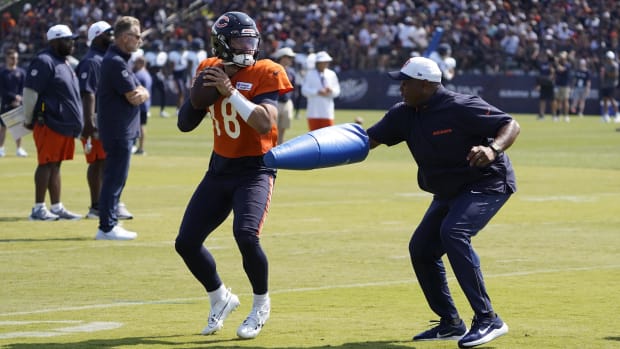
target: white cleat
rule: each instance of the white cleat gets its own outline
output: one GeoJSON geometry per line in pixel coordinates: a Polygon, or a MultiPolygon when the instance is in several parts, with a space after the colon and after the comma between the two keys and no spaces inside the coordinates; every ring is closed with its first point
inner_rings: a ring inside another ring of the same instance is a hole
{"type": "Polygon", "coordinates": [[[252,339],[257,337],[265,323],[269,319],[270,313],[270,303],[269,302],[259,307],[253,307],[249,315],[239,327],[237,331],[238,338],[246,339],[252,339]]]}
{"type": "Polygon", "coordinates": [[[213,334],[223,328],[224,324],[224,320],[228,317],[228,315],[238,307],[240,303],[239,299],[236,295],[231,292],[229,287],[225,298],[217,302],[212,306],[210,311],[208,320],[208,324],[201,333],[203,335],[209,335],[213,334]]]}
{"type": "Polygon", "coordinates": [[[117,225],[113,227],[113,229],[108,232],[103,232],[102,230],[98,229],[95,240],[133,240],[137,238],[137,233],[135,232],[125,230],[122,226],[117,225]]]}

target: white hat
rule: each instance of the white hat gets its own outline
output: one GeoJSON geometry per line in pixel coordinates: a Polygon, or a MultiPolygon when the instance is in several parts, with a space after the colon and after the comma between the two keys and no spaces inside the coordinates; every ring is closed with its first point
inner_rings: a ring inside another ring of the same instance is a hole
{"type": "Polygon", "coordinates": [[[441,82],[442,73],[437,64],[433,60],[423,57],[412,57],[406,62],[399,71],[394,71],[388,73],[391,78],[397,80],[406,80],[410,79],[427,80],[433,82],[441,82]]]}
{"type": "Polygon", "coordinates": [[[55,25],[49,28],[47,32],[47,40],[49,41],[62,38],[70,38],[75,39],[79,36],[78,35],[74,35],[69,27],[65,25],[59,24],[60,25],[55,25]]]}
{"type": "Polygon", "coordinates": [[[607,51],[606,53],[606,57],[610,59],[615,59],[615,55],[614,52],[611,51],[607,51]]]}
{"type": "Polygon", "coordinates": [[[278,49],[273,55],[273,57],[276,59],[280,59],[280,58],[285,56],[290,57],[295,57],[296,53],[289,47],[285,47],[278,49]]]}
{"type": "Polygon", "coordinates": [[[88,30],[87,45],[90,46],[93,40],[98,36],[112,29],[111,25],[105,21],[98,21],[90,26],[88,30]]]}
{"type": "Polygon", "coordinates": [[[317,63],[324,62],[330,62],[332,61],[332,57],[326,52],[325,51],[321,51],[317,53],[316,56],[315,62],[317,63]]]}

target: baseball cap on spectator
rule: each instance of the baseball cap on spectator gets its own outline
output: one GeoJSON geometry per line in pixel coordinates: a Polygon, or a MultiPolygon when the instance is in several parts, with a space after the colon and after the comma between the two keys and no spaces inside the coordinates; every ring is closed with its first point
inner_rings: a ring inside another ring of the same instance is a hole
{"type": "Polygon", "coordinates": [[[100,35],[107,32],[112,30],[112,28],[110,24],[105,21],[98,21],[90,26],[88,30],[87,45],[88,46],[90,46],[93,40],[100,35]]]}
{"type": "Polygon", "coordinates": [[[317,63],[326,62],[330,62],[332,61],[332,57],[326,52],[325,51],[321,51],[317,53],[316,56],[315,62],[317,63]]]}
{"type": "Polygon", "coordinates": [[[614,52],[610,51],[607,51],[606,53],[606,57],[609,59],[615,59],[615,56],[614,52]]]}
{"type": "Polygon", "coordinates": [[[49,41],[57,39],[66,38],[68,38],[77,39],[78,35],[72,33],[71,29],[68,26],[60,24],[59,25],[55,25],[49,28],[47,32],[47,40],[49,41]]]}
{"type": "Polygon", "coordinates": [[[280,58],[285,56],[290,57],[295,57],[296,53],[289,47],[285,47],[278,49],[273,55],[273,57],[276,59],[280,59],[280,58]]]}
{"type": "Polygon", "coordinates": [[[411,79],[426,80],[433,82],[441,82],[442,73],[437,64],[433,60],[423,57],[412,57],[405,63],[399,71],[394,71],[388,73],[391,78],[397,80],[407,80],[411,79]]]}

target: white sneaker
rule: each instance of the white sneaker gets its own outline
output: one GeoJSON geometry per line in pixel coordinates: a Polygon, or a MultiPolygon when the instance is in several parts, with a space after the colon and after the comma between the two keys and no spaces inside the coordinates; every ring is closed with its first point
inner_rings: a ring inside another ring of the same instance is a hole
{"type": "Polygon", "coordinates": [[[95,240],[133,240],[137,237],[137,233],[125,230],[125,229],[118,225],[115,225],[113,229],[106,233],[99,229],[98,230],[96,235],[95,240]]]}
{"type": "Polygon", "coordinates": [[[16,156],[19,157],[27,157],[28,155],[28,154],[22,147],[18,147],[16,151],[16,156]]]}
{"type": "Polygon", "coordinates": [[[5,151],[4,147],[0,147],[0,157],[5,157],[6,153],[5,155],[5,151]]]}
{"type": "Polygon", "coordinates": [[[58,220],[59,216],[55,214],[50,212],[44,205],[43,207],[37,208],[33,207],[32,210],[30,217],[29,215],[29,220],[34,220],[47,221],[58,220]]]}
{"type": "Polygon", "coordinates": [[[209,335],[213,334],[222,328],[224,324],[224,320],[228,317],[228,315],[238,307],[240,303],[238,297],[230,291],[230,288],[229,288],[225,297],[221,300],[212,305],[209,315],[208,321],[208,325],[204,328],[201,334],[205,335],[209,335]]]}
{"type": "Polygon", "coordinates": [[[58,219],[73,220],[78,220],[82,218],[82,216],[80,215],[67,210],[65,207],[61,207],[61,208],[57,210],[51,209],[50,212],[55,215],[56,215],[60,218],[58,219]]]}
{"type": "Polygon", "coordinates": [[[117,207],[117,218],[120,220],[128,220],[133,219],[133,215],[127,210],[126,206],[123,202],[119,202],[119,203],[117,207]]]}
{"type": "Polygon", "coordinates": [[[252,339],[257,337],[265,323],[269,319],[270,313],[270,303],[268,302],[259,307],[253,307],[250,313],[246,319],[239,327],[237,331],[238,337],[245,339],[252,339]]]}
{"type": "Polygon", "coordinates": [[[165,118],[167,118],[171,116],[164,110],[163,109],[160,113],[160,117],[165,118]]]}
{"type": "Polygon", "coordinates": [[[610,122],[610,118],[608,114],[607,116],[606,114],[602,116],[602,121],[606,123],[609,123],[610,122]]]}

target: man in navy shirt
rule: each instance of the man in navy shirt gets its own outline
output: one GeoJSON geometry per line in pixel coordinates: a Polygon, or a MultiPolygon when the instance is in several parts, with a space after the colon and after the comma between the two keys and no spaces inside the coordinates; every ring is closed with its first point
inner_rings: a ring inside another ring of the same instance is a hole
{"type": "Polygon", "coordinates": [[[139,106],[149,98],[149,91],[141,85],[133,72],[128,65],[132,53],[138,50],[141,43],[140,23],[138,19],[128,16],[123,16],[118,19],[114,26],[115,39],[113,44],[109,47],[102,61],[100,82],[96,94],[99,137],[102,142],[106,155],[101,191],[99,201],[99,227],[95,238],[99,240],[131,240],[137,237],[137,233],[129,231],[118,225],[118,218],[117,211],[121,194],[127,179],[133,142],[139,135],[140,129],[139,106]]]}
{"type": "Polygon", "coordinates": [[[471,240],[490,220],[516,190],[515,176],[509,158],[504,152],[515,141],[520,129],[519,124],[508,115],[475,96],[460,94],[446,90],[441,84],[441,71],[434,61],[422,57],[413,57],[398,71],[389,73],[392,78],[400,81],[400,90],[404,101],[393,106],[381,120],[367,130],[371,149],[381,144],[391,146],[405,141],[418,166],[418,181],[420,188],[434,195],[431,204],[410,240],[409,249],[413,268],[430,308],[441,318],[438,325],[415,336],[414,340],[458,339],[459,348],[467,348],[486,343],[508,332],[508,327],[494,311],[485,287],[478,257],[471,244],[471,240]],[[442,257],[446,253],[458,281],[475,314],[469,333],[455,306],[449,290],[442,257]]]}
{"type": "MultiPolygon", "coordinates": [[[[14,48],[10,48],[5,51],[5,59],[6,65],[0,71],[0,85],[1,101],[0,114],[10,111],[22,105],[22,97],[26,72],[18,66],[18,51],[14,48]]],[[[0,117],[0,158],[5,156],[4,142],[7,128],[0,117]]],[[[21,138],[16,138],[16,155],[19,157],[25,157],[29,155],[21,146],[22,141],[21,138]]]]}
{"type": "Polygon", "coordinates": [[[61,176],[60,169],[62,161],[74,159],[75,138],[80,135],[83,126],[82,107],[79,91],[79,84],[75,73],[66,59],[73,51],[76,37],[68,26],[60,24],[50,27],[47,33],[48,48],[37,54],[28,67],[24,88],[23,101],[26,127],[33,130],[33,136],[37,150],[38,164],[35,174],[35,203],[30,216],[31,220],[81,219],[81,216],[66,210],[60,200],[61,188],[61,176]],[[45,205],[45,195],[48,190],[52,206],[49,212],[45,205]]]}

